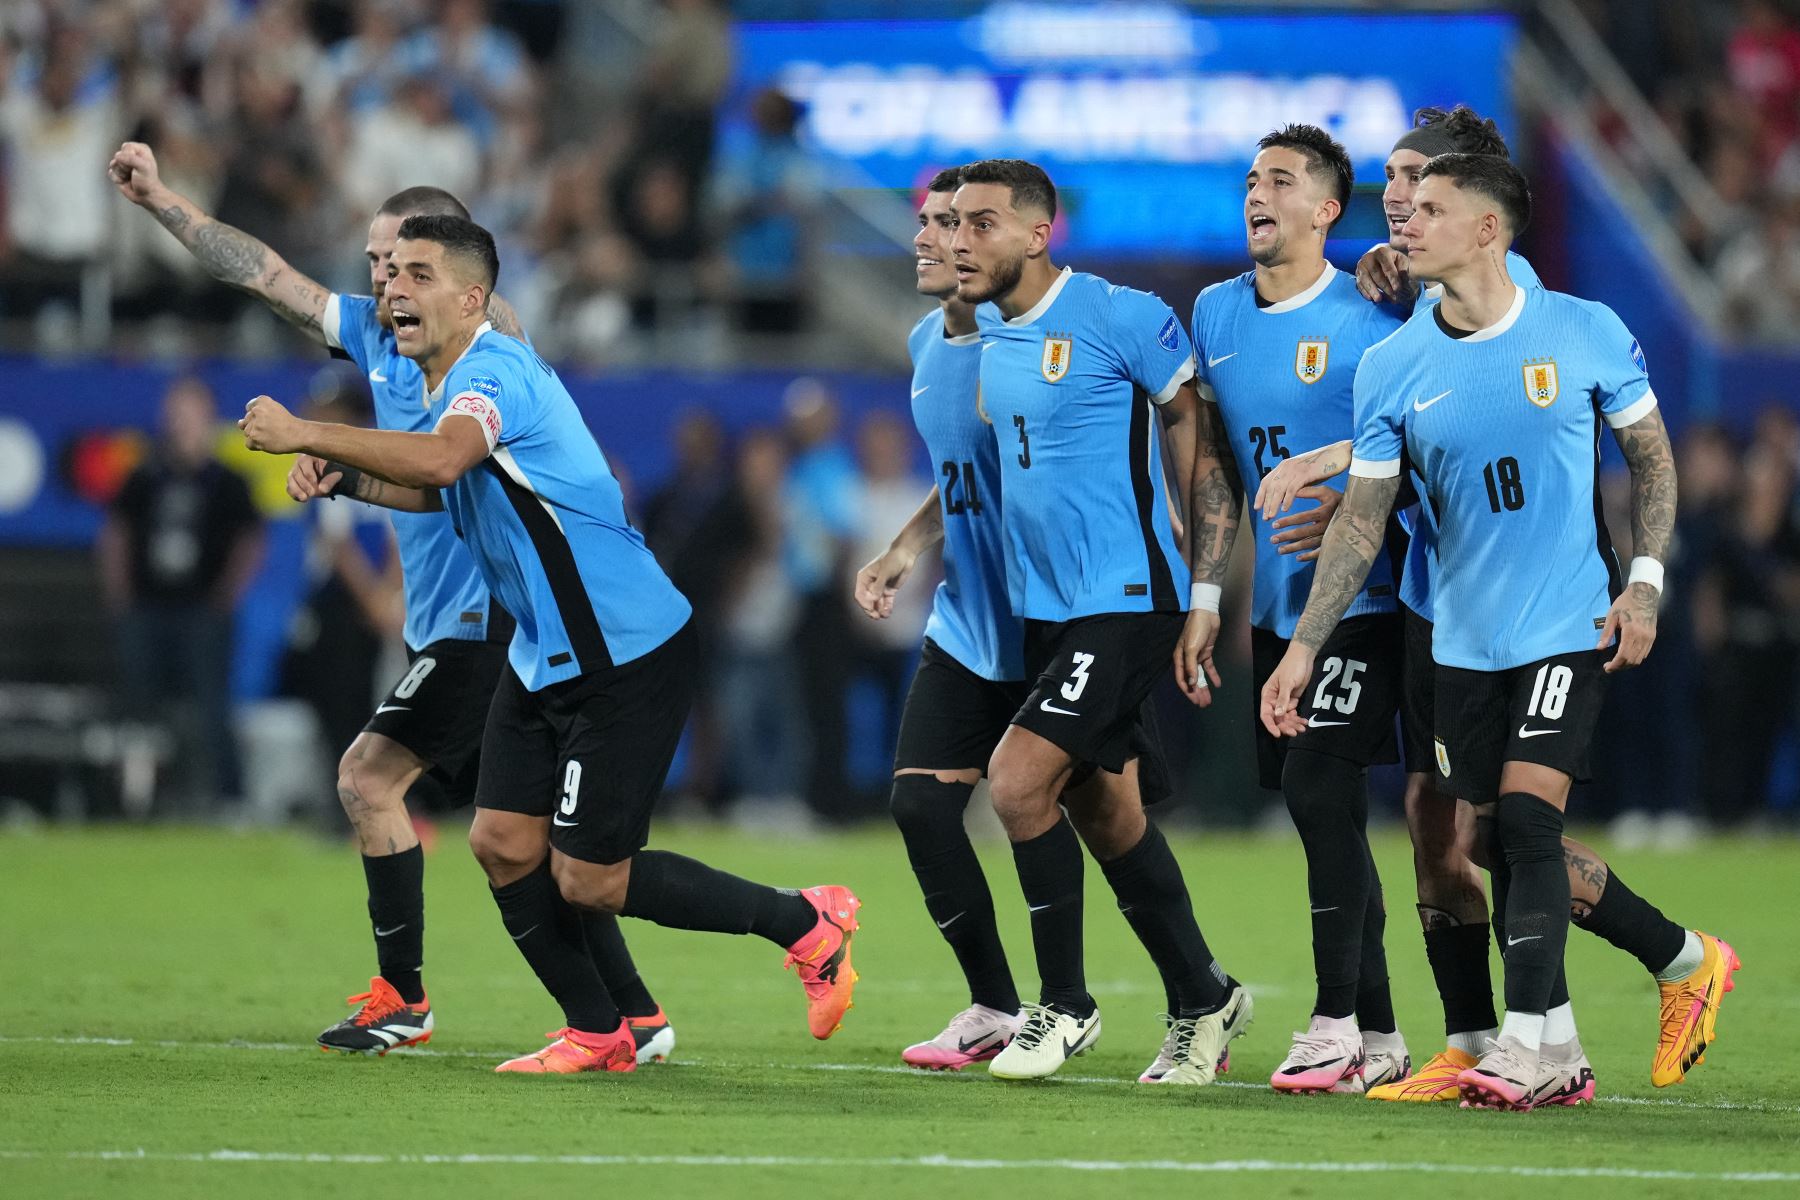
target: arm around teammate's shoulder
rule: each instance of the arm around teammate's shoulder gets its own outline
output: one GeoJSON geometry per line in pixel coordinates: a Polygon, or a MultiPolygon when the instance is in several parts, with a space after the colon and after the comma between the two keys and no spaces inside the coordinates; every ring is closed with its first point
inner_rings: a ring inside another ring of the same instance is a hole
{"type": "Polygon", "coordinates": [[[213,278],[261,298],[275,313],[324,343],[323,323],[330,290],[295,269],[263,242],[210,216],[194,202],[163,184],[152,149],[143,143],[126,142],[115,153],[108,166],[109,177],[124,197],[147,211],[187,249],[213,278]]]}

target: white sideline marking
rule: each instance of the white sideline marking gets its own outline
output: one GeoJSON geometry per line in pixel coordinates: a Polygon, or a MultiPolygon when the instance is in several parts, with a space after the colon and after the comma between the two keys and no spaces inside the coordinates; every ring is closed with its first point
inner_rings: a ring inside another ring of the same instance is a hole
{"type": "Polygon", "coordinates": [[[1048,1170],[1110,1172],[1140,1171],[1214,1174],[1348,1173],[1371,1174],[1400,1173],[1541,1178],[1595,1178],[1656,1181],[1800,1183],[1797,1172],[1703,1172],[1612,1167],[1547,1167],[1429,1162],[1302,1162],[1256,1159],[1215,1161],[956,1158],[945,1156],[844,1158],[785,1156],[673,1155],[392,1154],[339,1154],[253,1151],[226,1149],[195,1153],[136,1150],[56,1152],[0,1149],[0,1160],[141,1161],[235,1164],[508,1166],[660,1166],[803,1168],[916,1168],[962,1170],[1048,1170]]]}
{"type": "MultiPolygon", "coordinates": [[[[44,1044],[76,1046],[142,1047],[168,1049],[299,1052],[320,1050],[315,1043],[220,1041],[215,1042],[75,1036],[0,1036],[0,1044],[44,1044]]],[[[677,1061],[652,1068],[659,1071],[686,1066],[737,1066],[768,1070],[793,1070],[885,1074],[928,1080],[955,1073],[932,1072],[901,1065],[854,1063],[784,1062],[751,1063],[740,1060],[684,1057],[677,1061]]],[[[1800,1113],[1800,1106],[1758,1101],[1692,1101],[1678,1098],[1602,1095],[1597,1101],[1612,1104],[1701,1110],[1781,1113],[1800,1113]]],[[[498,1063],[516,1051],[512,1050],[457,1050],[410,1047],[389,1052],[395,1058],[419,1057],[487,1060],[498,1063]]],[[[1049,1083],[1056,1084],[1146,1087],[1129,1076],[1097,1076],[1057,1074],[1049,1083]]],[[[1268,1092],[1266,1083],[1221,1079],[1211,1086],[1268,1092]]]]}

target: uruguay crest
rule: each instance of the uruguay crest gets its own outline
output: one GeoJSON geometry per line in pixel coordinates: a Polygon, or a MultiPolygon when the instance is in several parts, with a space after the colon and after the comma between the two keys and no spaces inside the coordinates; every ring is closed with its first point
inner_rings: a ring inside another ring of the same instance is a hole
{"type": "Polygon", "coordinates": [[[1304,383],[1309,385],[1318,382],[1327,370],[1329,339],[1298,341],[1294,366],[1295,375],[1304,383]]]}
{"type": "Polygon", "coordinates": [[[1058,383],[1067,374],[1072,354],[1072,337],[1049,335],[1044,339],[1041,363],[1041,371],[1044,378],[1051,383],[1058,383]]]}
{"type": "Polygon", "coordinates": [[[1445,743],[1441,738],[1434,738],[1434,749],[1438,767],[1441,775],[1448,779],[1452,774],[1450,762],[1445,743]]]}
{"type": "Polygon", "coordinates": [[[1547,408],[1558,398],[1559,384],[1556,362],[1552,359],[1527,361],[1523,367],[1523,379],[1527,398],[1535,405],[1541,408],[1547,408]]]}

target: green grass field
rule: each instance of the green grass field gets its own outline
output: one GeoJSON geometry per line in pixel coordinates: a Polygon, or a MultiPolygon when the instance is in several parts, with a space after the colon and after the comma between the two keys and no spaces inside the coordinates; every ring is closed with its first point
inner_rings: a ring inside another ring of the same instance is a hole
{"type": "MultiPolygon", "coordinates": [[[[1800,965],[1793,922],[1800,843],[1715,841],[1680,857],[1642,853],[1620,859],[1621,875],[1675,916],[1728,936],[1745,960],[1709,1059],[1680,1087],[1658,1091],[1647,1082],[1657,1014],[1656,989],[1636,963],[1579,931],[1570,934],[1570,984],[1603,1099],[1591,1108],[1520,1115],[1270,1094],[1265,1082],[1310,1006],[1308,940],[1299,851],[1291,839],[1182,837],[1176,841],[1206,931],[1222,962],[1257,992],[1257,1025],[1235,1048],[1229,1086],[1161,1089],[1132,1083],[1161,1038],[1154,972],[1089,868],[1089,975],[1106,1020],[1103,1044],[1050,1083],[1004,1086],[979,1071],[943,1077],[898,1069],[898,1049],[935,1031],[967,998],[918,897],[896,836],[883,830],[811,841],[676,829],[660,843],[772,883],[850,882],[866,901],[855,960],[864,978],[844,1030],[826,1044],[807,1037],[799,987],[766,943],[628,925],[641,967],[680,1033],[675,1063],[620,1077],[494,1077],[494,1063],[535,1047],[560,1018],[505,938],[477,870],[452,828],[428,863],[427,977],[439,1023],[429,1049],[364,1060],[322,1055],[310,1041],[373,970],[360,873],[352,850],[295,835],[121,829],[0,835],[6,899],[0,942],[0,1195],[316,1197],[394,1191],[413,1195],[926,1196],[1030,1193],[1037,1200],[1122,1187],[1224,1188],[1227,1195],[1342,1196],[1527,1188],[1554,1194],[1690,1196],[1732,1177],[1733,1194],[1790,1195],[1800,1188],[1800,1085],[1786,1035],[1800,1011],[1800,965]]],[[[1410,868],[1402,838],[1384,836],[1378,850],[1393,902],[1388,941],[1398,1012],[1416,1058],[1438,1049],[1441,1026],[1410,904],[1410,868]]],[[[1004,846],[983,847],[1021,984],[1034,984],[1023,912],[1004,846]]]]}

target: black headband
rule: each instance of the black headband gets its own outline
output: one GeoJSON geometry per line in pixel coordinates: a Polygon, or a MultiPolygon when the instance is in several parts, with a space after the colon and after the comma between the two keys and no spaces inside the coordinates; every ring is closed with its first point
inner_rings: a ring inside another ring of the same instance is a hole
{"type": "Polygon", "coordinates": [[[1413,128],[1396,140],[1393,150],[1412,150],[1431,158],[1446,153],[1456,152],[1459,148],[1454,138],[1436,124],[1413,128]]]}

